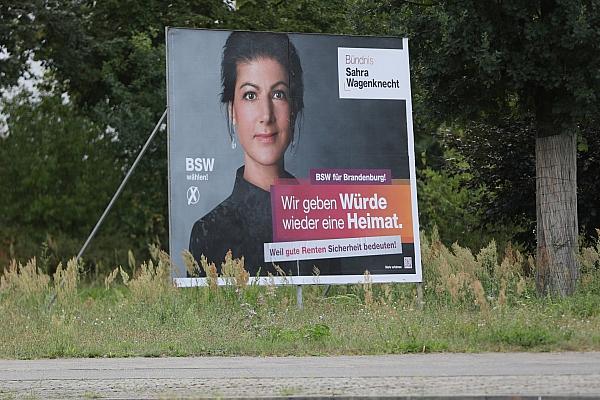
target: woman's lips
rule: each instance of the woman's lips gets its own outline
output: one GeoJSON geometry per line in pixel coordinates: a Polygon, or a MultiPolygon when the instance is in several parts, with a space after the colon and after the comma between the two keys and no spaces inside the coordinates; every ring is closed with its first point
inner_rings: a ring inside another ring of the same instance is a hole
{"type": "Polygon", "coordinates": [[[269,132],[267,133],[259,133],[254,135],[254,139],[255,139],[260,142],[266,143],[270,143],[274,142],[277,134],[276,132],[271,133],[269,132]]]}

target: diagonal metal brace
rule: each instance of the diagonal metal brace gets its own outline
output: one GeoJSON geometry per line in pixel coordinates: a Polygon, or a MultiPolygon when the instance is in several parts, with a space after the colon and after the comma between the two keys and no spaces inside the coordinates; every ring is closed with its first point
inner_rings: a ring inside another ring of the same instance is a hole
{"type": "Polygon", "coordinates": [[[104,211],[77,255],[77,262],[79,260],[101,225],[112,207],[120,195],[130,177],[156,134],[159,130],[159,129],[167,115],[168,108],[167,107],[152,132],[125,176],[123,180],[104,211]]]}

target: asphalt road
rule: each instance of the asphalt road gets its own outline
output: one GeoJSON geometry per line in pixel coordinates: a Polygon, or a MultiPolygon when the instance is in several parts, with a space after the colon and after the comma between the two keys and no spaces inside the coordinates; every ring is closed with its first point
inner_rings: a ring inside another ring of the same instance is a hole
{"type": "Polygon", "coordinates": [[[227,357],[159,358],[22,360],[0,360],[0,399],[60,399],[69,398],[138,399],[265,397],[396,397],[411,398],[418,397],[441,398],[445,397],[526,398],[600,398],[600,352],[574,353],[496,353],[474,354],[424,354],[381,356],[299,357],[227,357]]]}

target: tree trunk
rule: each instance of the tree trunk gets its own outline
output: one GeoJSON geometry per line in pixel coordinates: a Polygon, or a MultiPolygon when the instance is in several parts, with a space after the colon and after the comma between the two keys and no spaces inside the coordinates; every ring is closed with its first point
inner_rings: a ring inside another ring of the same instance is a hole
{"type": "Polygon", "coordinates": [[[538,293],[565,296],[570,295],[574,292],[579,275],[579,271],[576,258],[578,240],[576,166],[576,135],[570,134],[561,134],[536,138],[536,198],[537,220],[537,263],[536,284],[538,293]]]}

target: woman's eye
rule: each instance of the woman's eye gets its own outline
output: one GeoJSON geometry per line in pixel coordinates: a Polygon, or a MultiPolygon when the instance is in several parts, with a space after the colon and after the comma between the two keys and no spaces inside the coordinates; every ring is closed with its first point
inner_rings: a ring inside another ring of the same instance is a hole
{"type": "Polygon", "coordinates": [[[243,99],[246,100],[255,100],[257,97],[256,93],[251,91],[250,91],[243,94],[243,99]]]}
{"type": "Polygon", "coordinates": [[[287,95],[284,91],[278,90],[276,91],[274,91],[272,95],[273,99],[275,99],[282,100],[287,99],[287,95]]]}

